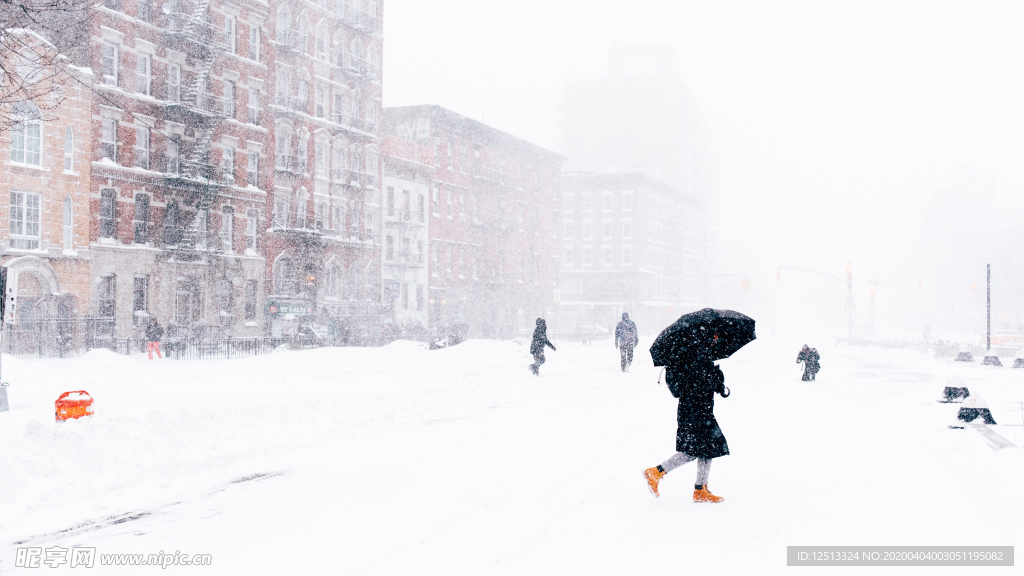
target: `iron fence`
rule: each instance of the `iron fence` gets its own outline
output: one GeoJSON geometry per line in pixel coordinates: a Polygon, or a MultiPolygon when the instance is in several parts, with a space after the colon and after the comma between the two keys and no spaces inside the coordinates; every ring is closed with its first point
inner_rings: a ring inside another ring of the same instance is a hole
{"type": "MultiPolygon", "coordinates": [[[[141,337],[115,338],[113,319],[108,318],[36,318],[3,325],[2,353],[23,359],[42,358],[75,358],[95,349],[106,349],[122,355],[147,352],[147,340],[141,337]]],[[[211,337],[203,332],[174,330],[170,326],[166,337],[159,346],[163,357],[171,359],[233,359],[268,354],[282,346],[296,350],[326,347],[381,345],[384,339],[360,338],[354,335],[320,337],[316,336],[303,336],[287,338],[258,337],[254,338],[211,337]]]]}

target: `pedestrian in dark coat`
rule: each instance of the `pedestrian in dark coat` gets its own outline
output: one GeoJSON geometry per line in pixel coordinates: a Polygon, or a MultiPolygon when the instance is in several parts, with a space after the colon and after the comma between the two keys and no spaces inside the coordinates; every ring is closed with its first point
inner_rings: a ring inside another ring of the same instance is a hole
{"type": "Polygon", "coordinates": [[[711,460],[729,454],[728,444],[713,414],[715,392],[726,398],[730,393],[724,385],[724,375],[719,367],[703,356],[690,358],[686,363],[666,368],[666,381],[673,396],[679,399],[677,418],[676,453],[662,464],[644,471],[651,492],[658,497],[658,483],[668,472],[693,460],[697,460],[697,476],[693,498],[695,502],[719,503],[723,499],[710,493],[707,484],[711,460]]]}
{"type": "Polygon", "coordinates": [[[621,368],[624,373],[631,364],[633,357],[633,350],[638,341],[637,329],[635,325],[629,318],[628,313],[622,313],[622,320],[617,325],[615,331],[615,346],[620,349],[621,364],[621,368]]]}
{"type": "Polygon", "coordinates": [[[802,381],[815,381],[816,373],[821,369],[819,364],[820,356],[815,348],[810,348],[805,344],[798,355],[796,363],[804,362],[804,372],[802,376],[802,381]]]}
{"type": "Polygon", "coordinates": [[[539,366],[545,362],[544,351],[544,347],[548,346],[554,351],[556,350],[555,346],[549,341],[546,335],[546,321],[539,317],[536,321],[536,326],[531,344],[530,351],[534,358],[534,363],[528,367],[534,374],[539,377],[539,366]]]}
{"type": "Polygon", "coordinates": [[[145,333],[147,341],[147,350],[150,361],[152,360],[154,351],[156,352],[157,356],[162,359],[160,348],[160,340],[164,331],[161,325],[157,322],[156,318],[151,317],[150,321],[146,328],[145,333]]]}

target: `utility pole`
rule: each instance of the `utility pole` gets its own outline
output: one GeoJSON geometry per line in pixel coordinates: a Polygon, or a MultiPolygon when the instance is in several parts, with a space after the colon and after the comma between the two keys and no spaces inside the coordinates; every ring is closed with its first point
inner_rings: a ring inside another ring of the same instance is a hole
{"type": "Polygon", "coordinates": [[[852,263],[848,262],[847,271],[848,302],[847,309],[848,307],[848,338],[852,340],[852,306],[853,308],[852,299],[852,263]]]}
{"type": "Polygon", "coordinates": [[[987,345],[987,351],[991,351],[991,265],[987,263],[987,337],[986,341],[987,345]]]}

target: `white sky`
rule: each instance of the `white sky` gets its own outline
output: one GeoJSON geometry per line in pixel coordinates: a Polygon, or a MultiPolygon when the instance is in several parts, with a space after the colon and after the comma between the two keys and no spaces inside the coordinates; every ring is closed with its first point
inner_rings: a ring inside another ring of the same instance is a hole
{"type": "Polygon", "coordinates": [[[594,0],[385,0],[385,106],[436,103],[558,151],[561,90],[565,80],[605,75],[608,49],[613,45],[671,42],[677,50],[682,74],[703,110],[720,155],[719,250],[733,250],[716,264],[722,272],[773,273],[776,266],[813,266],[842,276],[847,259],[876,275],[907,266],[907,257],[919,242],[920,205],[937,189],[951,186],[958,172],[968,167],[989,175],[1002,198],[1016,198],[1024,183],[1024,2],[878,2],[757,2],[634,0],[617,2],[594,0]]]}

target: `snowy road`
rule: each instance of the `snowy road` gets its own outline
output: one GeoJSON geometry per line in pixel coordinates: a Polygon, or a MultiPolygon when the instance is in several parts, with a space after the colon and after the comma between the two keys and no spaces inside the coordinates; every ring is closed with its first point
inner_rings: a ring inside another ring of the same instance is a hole
{"type": "MultiPolygon", "coordinates": [[[[527,372],[526,346],[511,342],[472,341],[433,353],[405,341],[380,349],[341,349],[286,352],[245,360],[160,363],[99,353],[68,361],[4,361],[4,379],[11,382],[11,412],[0,415],[0,572],[33,573],[13,566],[17,546],[96,546],[98,553],[211,553],[213,566],[167,568],[215,574],[506,574],[687,572],[766,574],[801,570],[786,567],[786,545],[1020,545],[1024,507],[1024,427],[1019,403],[1024,397],[1024,371],[956,365],[909,351],[821,346],[823,369],[818,383],[802,383],[793,360],[801,342],[760,339],[721,365],[734,395],[716,402],[716,413],[733,455],[713,461],[709,483],[723,505],[694,505],[691,498],[695,469],[691,463],[666,477],[659,500],[648,494],[640,471],[667,458],[674,449],[675,404],[640,346],[633,370],[623,375],[610,342],[558,345],[537,379],[527,372]],[[934,402],[954,372],[993,407],[997,432],[1017,446],[998,450],[975,429],[949,430],[958,406],[934,402]],[[53,401],[63,390],[87,389],[98,401],[93,419],[54,424],[53,401]]],[[[978,568],[907,568],[899,573],[976,574],[978,568]]],[[[95,567],[90,573],[140,573],[157,569],[95,567]]],[[[985,568],[985,574],[1013,574],[1013,568],[985,568]]]]}

